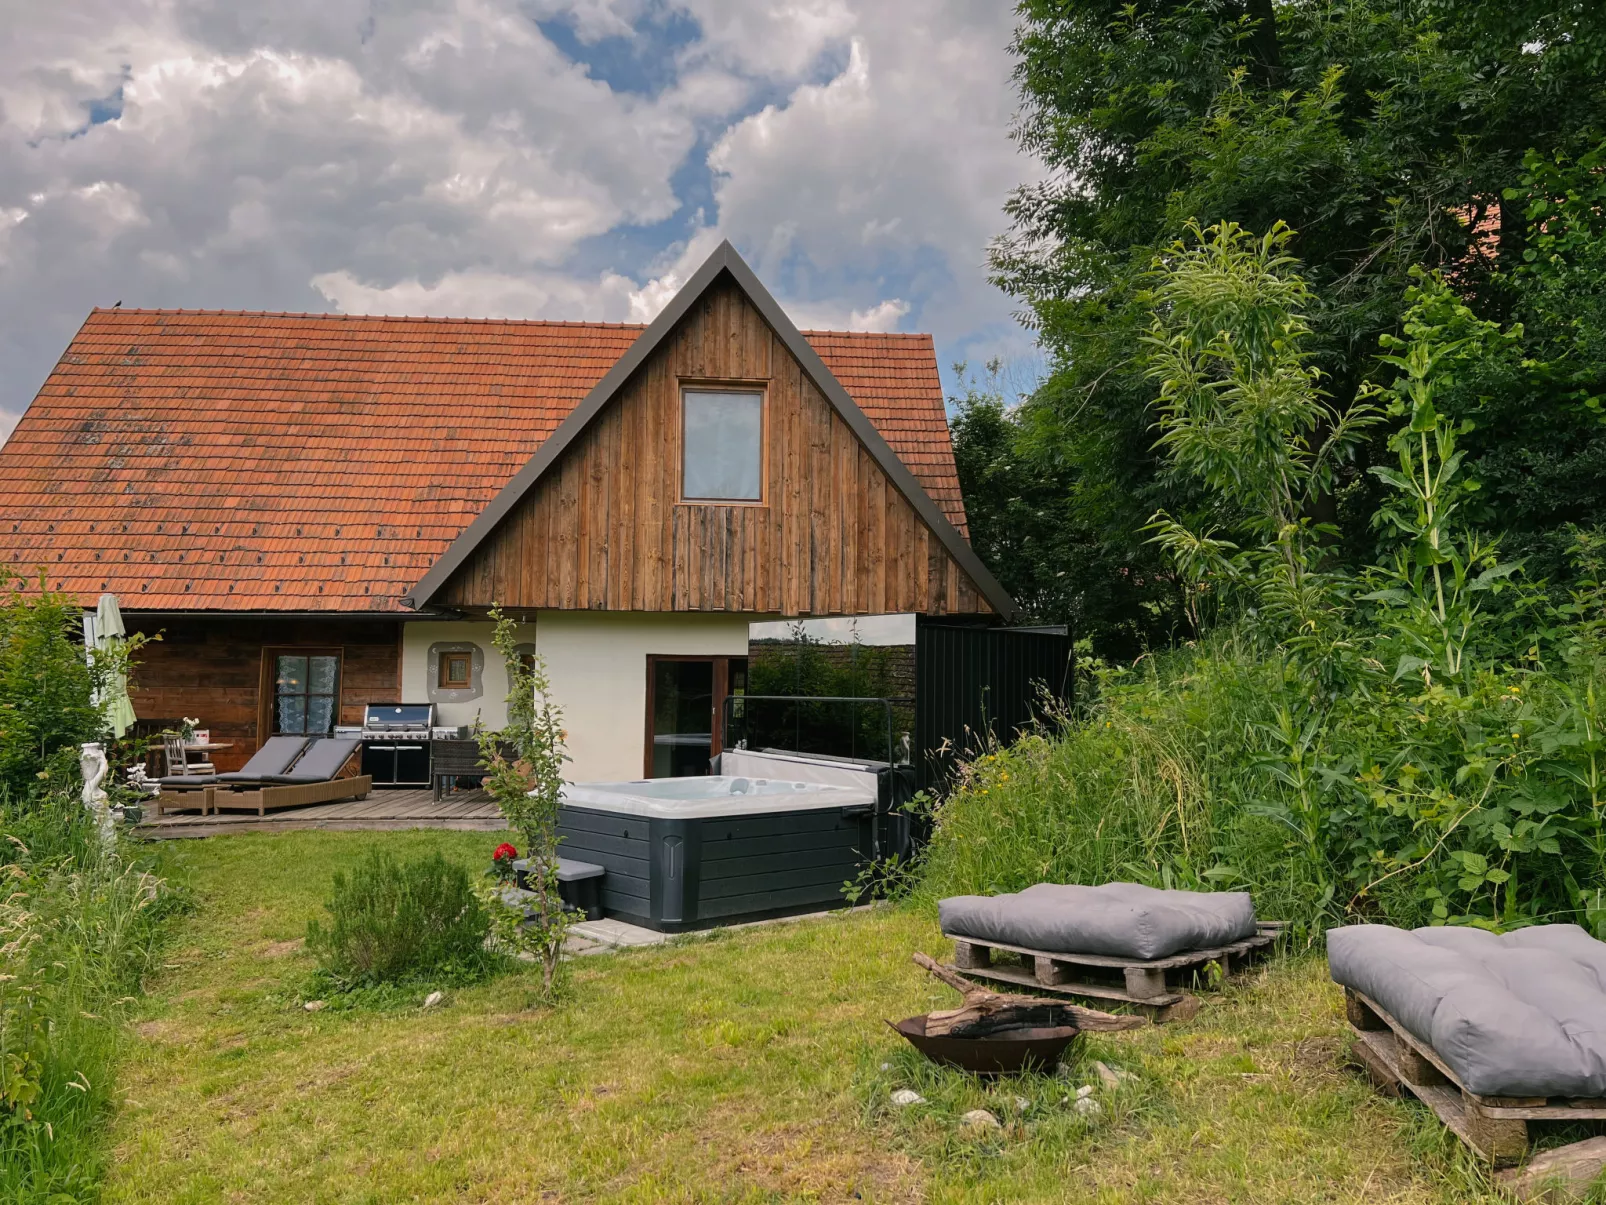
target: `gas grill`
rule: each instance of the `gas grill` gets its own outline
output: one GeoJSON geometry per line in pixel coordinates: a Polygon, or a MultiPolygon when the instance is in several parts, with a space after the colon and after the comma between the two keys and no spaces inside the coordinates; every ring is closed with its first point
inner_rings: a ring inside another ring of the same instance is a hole
{"type": "Polygon", "coordinates": [[[362,734],[362,774],[371,775],[375,786],[428,787],[431,783],[430,739],[434,718],[434,703],[372,703],[366,706],[362,734]]]}

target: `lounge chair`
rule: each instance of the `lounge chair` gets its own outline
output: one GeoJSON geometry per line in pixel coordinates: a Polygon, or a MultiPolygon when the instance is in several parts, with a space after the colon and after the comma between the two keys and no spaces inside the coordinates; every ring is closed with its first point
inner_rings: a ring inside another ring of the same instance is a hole
{"type": "Polygon", "coordinates": [[[321,738],[311,742],[293,763],[280,771],[246,780],[244,771],[237,777],[221,776],[211,804],[215,810],[255,809],[262,816],[268,808],[300,806],[366,797],[372,786],[372,776],[337,778],[337,774],[360,748],[361,741],[349,738],[321,738]]]}
{"type": "MultiPolygon", "coordinates": [[[[1480,1156],[1498,1164],[1518,1162],[1530,1153],[1528,1123],[1606,1121],[1606,945],[1575,924],[1539,925],[1499,934],[1471,927],[1443,926],[1406,930],[1366,923],[1330,929],[1326,934],[1331,975],[1345,990],[1347,1015],[1355,1041],[1352,1054],[1378,1086],[1392,1096],[1409,1090],[1480,1156]]],[[[1606,1166],[1599,1138],[1547,1150],[1516,1180],[1505,1180],[1526,1199],[1561,1199],[1519,1191],[1524,1181],[1533,1186],[1558,1169],[1581,1188],[1606,1166]]]]}
{"type": "MultiPolygon", "coordinates": [[[[307,747],[309,739],[299,736],[278,736],[271,738],[253,754],[242,770],[223,774],[170,773],[156,781],[162,789],[155,802],[156,815],[162,815],[164,810],[194,806],[194,797],[199,796],[202,816],[215,809],[217,787],[229,788],[242,785],[260,786],[268,776],[287,771],[307,747]]],[[[182,764],[184,746],[180,737],[163,738],[170,769],[176,764],[182,764]]]]}
{"type": "Polygon", "coordinates": [[[301,736],[274,736],[264,743],[239,771],[229,772],[216,776],[217,784],[232,787],[259,786],[288,771],[304,753],[309,743],[308,738],[301,736]]]}

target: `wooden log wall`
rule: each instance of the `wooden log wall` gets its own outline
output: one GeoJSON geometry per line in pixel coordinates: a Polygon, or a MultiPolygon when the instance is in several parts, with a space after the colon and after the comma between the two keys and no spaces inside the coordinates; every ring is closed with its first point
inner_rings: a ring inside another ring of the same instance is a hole
{"type": "Polygon", "coordinates": [[[342,660],[338,724],[360,725],[366,703],[398,701],[400,685],[400,623],[379,620],[206,618],[168,616],[158,620],[124,614],[128,630],[161,635],[162,640],[145,645],[138,653],[130,695],[140,720],[176,720],[186,716],[197,718],[216,740],[233,742],[233,749],[215,754],[212,761],[223,771],[238,769],[269,735],[261,730],[265,690],[272,691],[272,667],[265,664],[264,650],[339,650],[342,660]]]}
{"type": "Polygon", "coordinates": [[[728,281],[708,293],[443,588],[436,602],[449,606],[662,611],[740,611],[796,616],[895,613],[978,613],[992,608],[737,287],[728,281]],[[765,391],[765,499],[761,505],[680,502],[682,385],[751,383],[765,391]]]}

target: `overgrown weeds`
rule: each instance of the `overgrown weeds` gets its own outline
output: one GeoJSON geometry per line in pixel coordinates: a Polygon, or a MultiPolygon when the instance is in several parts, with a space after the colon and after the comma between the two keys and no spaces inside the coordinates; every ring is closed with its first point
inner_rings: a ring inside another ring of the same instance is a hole
{"type": "Polygon", "coordinates": [[[974,760],[938,816],[923,891],[1009,891],[1043,879],[1093,883],[1121,877],[1166,886],[1251,890],[1261,915],[1288,918],[1308,940],[1331,922],[1371,918],[1407,926],[1449,922],[1503,929],[1541,922],[1577,922],[1606,938],[1606,599],[1598,534],[1575,533],[1580,585],[1559,602],[1499,559],[1497,543],[1460,525],[1461,504],[1477,483],[1464,479],[1457,439],[1467,428],[1439,413],[1435,397],[1467,360],[1504,336],[1472,315],[1439,278],[1419,275],[1401,337],[1382,360],[1394,383],[1372,392],[1399,426],[1390,443],[1399,467],[1372,470],[1394,493],[1376,518],[1398,547],[1384,562],[1353,574],[1326,565],[1317,528],[1285,497],[1267,499],[1263,515],[1244,517],[1255,498],[1225,483],[1297,476],[1319,424],[1311,406],[1265,405],[1290,391],[1315,390],[1315,377],[1298,373],[1297,315],[1262,312],[1300,302],[1300,293],[1261,292],[1250,318],[1289,337],[1265,363],[1237,350],[1257,345],[1232,331],[1235,275],[1261,280],[1290,268],[1258,245],[1206,231],[1216,253],[1207,262],[1181,257],[1155,321],[1161,347],[1181,346],[1169,327],[1192,319],[1177,295],[1194,287],[1214,305],[1208,325],[1228,353],[1156,360],[1171,377],[1187,375],[1161,425],[1203,445],[1202,468],[1175,451],[1175,471],[1193,473],[1219,494],[1218,516],[1263,541],[1249,550],[1162,518],[1158,528],[1192,594],[1204,633],[1193,643],[1099,675],[1094,701],[1062,728],[974,760]]]}
{"type": "Polygon", "coordinates": [[[116,850],[99,850],[88,858],[43,857],[12,836],[0,903],[0,1199],[11,1201],[81,1200],[94,1195],[103,1170],[102,1127],[112,1105],[112,1076],[123,1037],[122,1022],[145,974],[154,966],[165,930],[164,919],[183,906],[185,897],[144,866],[116,850]]]}

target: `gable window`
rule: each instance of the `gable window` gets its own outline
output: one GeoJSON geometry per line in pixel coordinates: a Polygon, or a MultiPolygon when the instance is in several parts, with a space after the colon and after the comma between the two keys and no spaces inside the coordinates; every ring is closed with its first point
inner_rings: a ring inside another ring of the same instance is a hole
{"type": "Polygon", "coordinates": [[[274,700],[272,725],[273,733],[316,736],[330,734],[335,722],[340,664],[339,653],[286,652],[275,655],[274,700]]]}
{"type": "Polygon", "coordinates": [[[686,389],[683,393],[682,453],[683,469],[681,498],[688,501],[713,501],[758,502],[763,500],[763,394],[756,391],[686,389]]]}
{"type": "Polygon", "coordinates": [[[440,655],[437,685],[439,689],[468,689],[472,682],[472,655],[468,652],[447,652],[440,655]]]}

